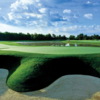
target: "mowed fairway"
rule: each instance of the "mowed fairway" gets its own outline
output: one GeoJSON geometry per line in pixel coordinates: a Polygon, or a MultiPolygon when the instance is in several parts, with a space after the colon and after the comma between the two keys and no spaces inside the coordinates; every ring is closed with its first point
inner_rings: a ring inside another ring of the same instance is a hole
{"type": "Polygon", "coordinates": [[[98,47],[66,47],[52,46],[39,46],[35,47],[37,46],[32,47],[28,46],[12,46],[8,45],[0,44],[0,49],[2,50],[17,51],[23,52],[34,53],[49,54],[90,54],[94,53],[92,54],[96,53],[100,53],[100,48],[98,47]]]}

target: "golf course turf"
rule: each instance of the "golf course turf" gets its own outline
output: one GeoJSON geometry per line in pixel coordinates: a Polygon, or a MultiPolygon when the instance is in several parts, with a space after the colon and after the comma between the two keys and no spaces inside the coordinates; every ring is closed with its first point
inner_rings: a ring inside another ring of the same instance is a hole
{"type": "Polygon", "coordinates": [[[8,87],[16,91],[21,92],[34,91],[45,87],[49,85],[53,82],[60,77],[64,75],[78,74],[95,76],[100,78],[100,48],[98,47],[33,47],[15,46],[9,46],[7,50],[5,50],[1,49],[0,54],[0,68],[3,68],[8,70],[9,72],[6,83],[8,87]],[[48,50],[48,54],[47,52],[48,50]]]}

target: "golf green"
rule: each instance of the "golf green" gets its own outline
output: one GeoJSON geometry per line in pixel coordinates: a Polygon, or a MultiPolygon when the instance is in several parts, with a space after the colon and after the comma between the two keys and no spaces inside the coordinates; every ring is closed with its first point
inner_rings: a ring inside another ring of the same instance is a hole
{"type": "Polygon", "coordinates": [[[2,51],[3,50],[16,51],[31,53],[35,53],[46,54],[56,54],[60,55],[61,54],[87,54],[100,53],[100,48],[98,47],[62,47],[56,46],[58,47],[54,46],[37,46],[39,47],[35,46],[34,47],[28,46],[13,46],[1,44],[0,46],[2,51]]]}
{"type": "Polygon", "coordinates": [[[46,87],[60,77],[64,75],[80,74],[83,75],[89,75],[93,76],[98,77],[100,78],[100,48],[98,47],[64,47],[46,46],[37,46],[39,47],[33,46],[35,47],[27,46],[15,46],[0,44],[0,50],[1,48],[0,55],[0,68],[3,68],[8,70],[9,72],[9,74],[7,78],[7,86],[12,89],[16,91],[23,92],[29,91],[33,91],[46,87]]]}

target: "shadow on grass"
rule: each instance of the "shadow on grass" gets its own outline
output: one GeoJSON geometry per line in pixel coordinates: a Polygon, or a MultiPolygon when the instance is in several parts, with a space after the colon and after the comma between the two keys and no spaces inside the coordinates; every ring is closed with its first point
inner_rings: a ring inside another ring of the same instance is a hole
{"type": "MultiPolygon", "coordinates": [[[[45,61],[37,67],[39,67],[39,69],[36,74],[38,75],[35,77],[32,75],[35,73],[31,73],[31,77],[30,75],[26,80],[21,83],[21,85],[23,89],[24,90],[20,92],[34,91],[39,90],[48,86],[56,80],[62,76],[66,75],[70,75],[74,74],[73,75],[77,74],[84,75],[88,75],[98,77],[100,78],[100,73],[96,71],[93,67],[90,62],[77,57],[58,57],[60,58],[55,58],[49,59],[45,61]]],[[[9,71],[9,73],[8,78],[9,78],[11,74],[15,71],[16,71],[16,67],[17,69],[18,67],[21,63],[21,59],[20,57],[10,56],[6,56],[2,55],[4,56],[0,56],[0,68],[8,69],[9,71]]],[[[0,93],[3,94],[7,89],[7,88],[0,93]]],[[[19,88],[18,91],[23,90],[19,88]]],[[[24,94],[26,95],[30,95],[31,97],[31,94],[24,94]]],[[[47,97],[49,97],[48,95],[47,97]]],[[[3,76],[3,73],[2,74],[3,76]]]]}
{"type": "Polygon", "coordinates": [[[0,95],[6,92],[8,88],[6,84],[7,81],[10,76],[16,69],[20,64],[20,59],[22,58],[13,56],[0,55],[0,88],[1,86],[0,91],[0,95]]]}
{"type": "MultiPolygon", "coordinates": [[[[13,79],[11,80],[17,83],[15,84],[11,84],[10,87],[11,88],[16,91],[21,92],[25,92],[38,90],[44,88],[48,86],[56,80],[62,76],[66,75],[70,75],[74,74],[75,76],[75,74],[88,75],[98,77],[100,78],[100,73],[98,72],[94,69],[89,61],[87,62],[84,61],[84,60],[77,57],[58,57],[60,58],[55,58],[44,60],[43,64],[41,61],[42,64],[38,65],[38,61],[40,60],[37,60],[37,64],[33,67],[35,70],[35,72],[32,68],[33,72],[29,73],[28,76],[20,81],[19,80],[20,77],[19,76],[17,77],[17,75],[21,73],[22,73],[28,69],[28,68],[24,70],[23,70],[16,74],[17,80],[15,79],[13,79]],[[18,85],[15,85],[17,84],[18,82],[18,85]]],[[[0,67],[6,69],[10,70],[9,71],[9,73],[7,79],[8,80],[10,76],[11,76],[13,72],[15,72],[18,67],[21,63],[21,59],[20,57],[10,56],[2,55],[4,56],[0,56],[0,67]]],[[[23,75],[27,73],[24,72],[24,74],[23,75]]],[[[43,59],[42,57],[41,59],[43,59]]]]}
{"type": "Polygon", "coordinates": [[[66,75],[79,74],[84,75],[88,75],[98,77],[100,77],[100,73],[98,72],[93,68],[92,67],[90,63],[87,63],[80,59],[75,57],[66,57],[64,58],[58,58],[49,60],[46,62],[41,66],[40,65],[40,69],[39,69],[41,74],[35,78],[33,77],[35,76],[32,76],[25,81],[24,84],[24,85],[28,87],[26,87],[28,91],[38,90],[48,86],[49,85],[60,77],[66,75]]]}

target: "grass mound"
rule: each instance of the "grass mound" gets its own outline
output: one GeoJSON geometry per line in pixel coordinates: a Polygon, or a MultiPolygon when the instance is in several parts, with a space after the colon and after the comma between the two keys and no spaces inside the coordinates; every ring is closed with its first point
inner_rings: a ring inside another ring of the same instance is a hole
{"type": "Polygon", "coordinates": [[[60,77],[64,75],[75,74],[92,75],[90,76],[100,77],[100,54],[95,54],[81,55],[83,54],[77,55],[58,55],[50,54],[52,55],[46,54],[37,54],[25,53],[5,51],[1,51],[0,54],[0,67],[3,68],[7,69],[9,70],[9,74],[7,80],[7,85],[12,89],[16,91],[22,92],[29,91],[37,90],[45,87],[49,85],[53,82],[60,77]]]}

